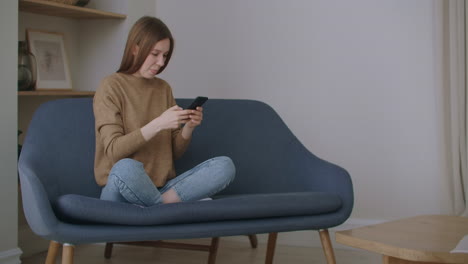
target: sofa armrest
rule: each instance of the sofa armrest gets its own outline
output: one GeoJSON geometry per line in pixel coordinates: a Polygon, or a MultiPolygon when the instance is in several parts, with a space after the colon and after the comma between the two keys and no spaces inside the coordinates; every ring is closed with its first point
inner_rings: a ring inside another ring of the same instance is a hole
{"type": "Polygon", "coordinates": [[[19,169],[21,192],[24,211],[27,221],[32,230],[38,235],[47,237],[54,233],[57,226],[58,226],[59,222],[54,213],[48,197],[43,185],[32,169],[26,166],[21,166],[21,161],[20,164],[19,169]]]}
{"type": "Polygon", "coordinates": [[[343,202],[342,213],[348,217],[351,213],[354,202],[354,196],[352,180],[350,174],[343,168],[335,164],[319,158],[313,154],[304,147],[298,152],[302,152],[301,159],[295,159],[296,166],[303,171],[304,175],[298,177],[300,181],[308,191],[316,191],[330,193],[338,195],[343,202]]]}

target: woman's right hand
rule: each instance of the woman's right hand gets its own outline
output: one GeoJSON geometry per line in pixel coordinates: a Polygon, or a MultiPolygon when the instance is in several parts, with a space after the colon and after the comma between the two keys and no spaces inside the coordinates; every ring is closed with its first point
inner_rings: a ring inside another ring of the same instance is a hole
{"type": "Polygon", "coordinates": [[[191,110],[183,110],[180,106],[175,105],[164,112],[158,117],[149,122],[148,124],[141,128],[141,133],[142,131],[143,136],[147,141],[153,137],[159,132],[163,130],[179,128],[181,124],[187,123],[190,119],[189,115],[191,110]]]}
{"type": "Polygon", "coordinates": [[[181,124],[185,124],[186,123],[190,120],[189,116],[190,112],[190,110],[182,110],[184,109],[176,105],[163,112],[159,117],[158,117],[154,120],[158,120],[159,125],[161,130],[170,129],[174,129],[179,128],[181,124]]]}

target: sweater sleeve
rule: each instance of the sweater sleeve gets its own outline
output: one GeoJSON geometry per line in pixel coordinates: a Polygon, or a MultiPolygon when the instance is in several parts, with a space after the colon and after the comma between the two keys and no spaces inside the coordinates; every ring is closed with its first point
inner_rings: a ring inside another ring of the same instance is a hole
{"type": "Polygon", "coordinates": [[[188,147],[190,143],[191,139],[184,139],[181,134],[181,129],[177,129],[172,131],[173,151],[174,160],[179,158],[184,154],[188,147]]]}
{"type": "Polygon", "coordinates": [[[103,151],[106,157],[113,163],[130,156],[146,143],[140,129],[135,130],[125,134],[124,125],[121,112],[124,101],[123,96],[119,93],[115,86],[116,85],[105,79],[101,84],[98,90],[96,91],[93,102],[93,108],[95,117],[96,137],[100,142],[103,147],[103,151]]]}

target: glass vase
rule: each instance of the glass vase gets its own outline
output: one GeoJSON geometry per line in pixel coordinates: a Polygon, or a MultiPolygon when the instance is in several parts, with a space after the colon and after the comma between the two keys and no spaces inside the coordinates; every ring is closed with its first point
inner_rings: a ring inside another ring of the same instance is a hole
{"type": "Polygon", "coordinates": [[[36,85],[37,75],[37,68],[35,56],[28,50],[26,41],[19,41],[18,48],[18,91],[25,91],[34,90],[36,85]]]}

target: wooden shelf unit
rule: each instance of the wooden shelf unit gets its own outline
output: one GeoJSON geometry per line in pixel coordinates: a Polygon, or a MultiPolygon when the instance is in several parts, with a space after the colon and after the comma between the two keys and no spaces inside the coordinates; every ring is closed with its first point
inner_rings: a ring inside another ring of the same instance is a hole
{"type": "MultiPolygon", "coordinates": [[[[90,8],[69,5],[51,1],[41,0],[19,0],[19,11],[38,14],[42,15],[51,16],[74,19],[126,19],[127,15],[116,13],[103,11],[90,8]]],[[[79,97],[94,96],[94,91],[84,91],[62,90],[35,90],[33,91],[18,91],[18,96],[22,97],[43,96],[52,96],[79,97]]]]}
{"type": "Polygon", "coordinates": [[[85,96],[83,97],[90,96],[94,96],[95,92],[93,91],[72,91],[74,90],[68,91],[63,91],[43,90],[35,90],[33,91],[20,91],[18,92],[18,96],[63,96],[72,97],[85,96]]]}
{"type": "Polygon", "coordinates": [[[44,15],[78,19],[124,19],[128,16],[125,15],[111,12],[102,11],[85,7],[81,7],[54,2],[42,0],[19,0],[19,11],[40,14],[44,15]]]}

